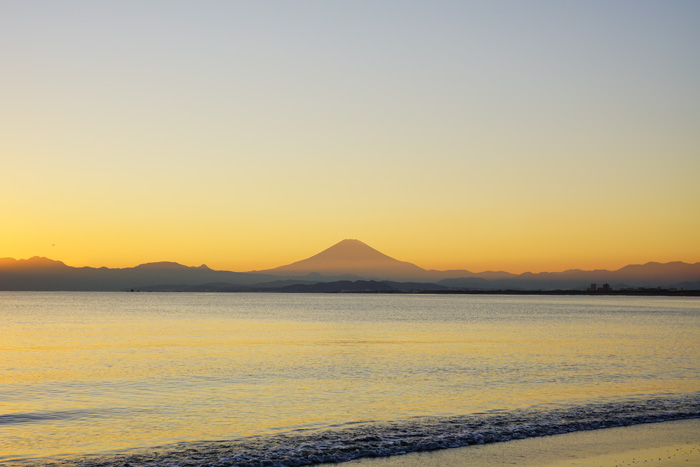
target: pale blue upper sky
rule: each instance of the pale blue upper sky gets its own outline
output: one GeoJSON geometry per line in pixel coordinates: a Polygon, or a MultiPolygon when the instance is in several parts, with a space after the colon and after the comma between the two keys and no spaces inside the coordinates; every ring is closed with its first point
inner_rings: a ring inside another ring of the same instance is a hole
{"type": "MultiPolygon", "coordinates": [[[[165,1],[0,1],[0,148],[3,170],[0,207],[7,222],[0,257],[44,254],[83,264],[112,264],[157,258],[206,263],[238,269],[253,268],[274,244],[270,257],[294,260],[346,237],[358,238],[395,256],[429,267],[518,268],[574,267],[593,254],[602,267],[652,259],[699,261],[700,155],[700,1],[305,1],[301,2],[165,1]],[[130,257],[114,245],[114,232],[144,246],[130,257]],[[176,228],[186,240],[163,244],[162,237],[176,228]],[[583,252],[567,256],[565,245],[583,252]],[[59,242],[63,251],[44,248],[59,242]],[[546,235],[559,228],[555,242],[546,235]],[[192,232],[193,224],[209,234],[192,232]]],[[[278,265],[277,260],[264,259],[259,268],[278,265]]]]}

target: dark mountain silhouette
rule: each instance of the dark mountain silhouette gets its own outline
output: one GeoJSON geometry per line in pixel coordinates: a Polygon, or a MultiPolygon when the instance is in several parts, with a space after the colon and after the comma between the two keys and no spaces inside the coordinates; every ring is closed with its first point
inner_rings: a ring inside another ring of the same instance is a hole
{"type": "Polygon", "coordinates": [[[693,282],[682,282],[675,284],[672,285],[674,288],[682,290],[700,290],[700,281],[697,281],[693,282]]]}
{"type": "Polygon", "coordinates": [[[425,270],[411,263],[400,261],[386,255],[358,240],[346,239],[311,257],[291,264],[259,272],[268,274],[294,276],[315,273],[338,276],[348,274],[360,277],[402,280],[407,279],[424,278],[429,275],[425,270]]]}
{"type": "Polygon", "coordinates": [[[690,264],[681,262],[661,263],[649,263],[642,265],[629,265],[616,271],[602,270],[586,271],[575,269],[562,272],[524,273],[519,275],[501,271],[488,271],[476,273],[466,270],[453,270],[445,271],[427,270],[411,263],[400,261],[383,254],[358,240],[345,240],[307,259],[273,269],[259,272],[271,274],[299,275],[313,273],[341,275],[348,274],[363,278],[382,279],[406,281],[435,282],[448,287],[481,290],[521,289],[526,290],[581,289],[590,287],[590,283],[638,286],[674,286],[680,282],[692,283],[700,281],[700,263],[690,264]]]}
{"type": "Polygon", "coordinates": [[[217,282],[241,284],[253,284],[264,280],[271,281],[279,278],[259,275],[226,271],[215,271],[205,266],[191,267],[171,262],[146,263],[132,268],[99,268],[83,267],[77,268],[68,266],[61,262],[43,258],[36,257],[25,260],[17,260],[9,258],[0,259],[0,290],[48,290],[85,291],[112,291],[136,289],[155,284],[183,284],[194,285],[217,282]]]}
{"type": "Polygon", "coordinates": [[[515,274],[503,271],[485,271],[476,273],[466,270],[449,270],[445,271],[433,270],[427,270],[431,278],[435,280],[458,278],[477,278],[487,280],[495,280],[513,278],[519,276],[515,274]]]}
{"type": "Polygon", "coordinates": [[[614,271],[606,270],[595,270],[587,271],[576,269],[560,272],[524,273],[509,279],[502,279],[491,281],[494,288],[506,288],[510,287],[526,289],[572,289],[585,287],[593,282],[599,286],[606,282],[615,288],[630,287],[676,287],[679,282],[694,282],[700,280],[700,263],[691,264],[680,262],[661,263],[651,262],[641,265],[629,265],[614,271]]]}
{"type": "MultiPolygon", "coordinates": [[[[175,262],[170,262],[164,261],[162,262],[156,262],[146,263],[136,266],[135,269],[144,270],[182,270],[189,269],[189,267],[175,262]]],[[[210,269],[205,265],[201,265],[196,269],[210,269]]]]}
{"type": "Polygon", "coordinates": [[[238,272],[213,270],[206,266],[192,267],[172,262],[147,263],[131,268],[111,268],[71,267],[62,262],[40,257],[18,260],[10,258],[0,258],[0,290],[63,290],[112,291],[136,289],[171,291],[193,290],[204,291],[250,291],[273,290],[318,291],[349,287],[341,290],[353,290],[363,287],[390,287],[394,290],[431,290],[431,287],[471,290],[528,290],[587,289],[592,282],[600,285],[607,283],[614,288],[631,287],[671,287],[689,289],[700,288],[700,263],[690,264],[681,262],[659,263],[652,262],[641,265],[629,265],[615,271],[603,270],[586,271],[574,269],[561,272],[525,273],[518,275],[500,271],[490,271],[475,273],[465,270],[437,271],[423,269],[414,264],[394,259],[357,240],[344,240],[339,243],[307,259],[266,271],[238,272]],[[368,280],[375,280],[384,285],[364,284],[368,280]],[[335,286],[316,286],[335,281],[335,286]],[[439,284],[427,288],[426,283],[439,284]]]}
{"type": "Polygon", "coordinates": [[[279,292],[296,293],[333,293],[356,292],[380,292],[384,293],[399,292],[424,291],[441,291],[448,288],[432,283],[420,283],[406,282],[363,280],[356,281],[339,281],[311,284],[300,284],[290,285],[274,290],[279,292]]]}
{"type": "Polygon", "coordinates": [[[449,288],[435,283],[426,283],[362,280],[346,280],[310,283],[306,281],[283,280],[269,283],[248,286],[218,283],[190,286],[182,284],[176,285],[163,285],[142,287],[139,291],[167,292],[261,292],[294,293],[334,293],[357,292],[380,292],[384,293],[401,292],[439,292],[449,290],[449,288]]]}
{"type": "Polygon", "coordinates": [[[451,288],[459,289],[478,290],[490,290],[494,288],[492,282],[486,279],[478,277],[460,277],[458,278],[453,278],[440,280],[438,284],[451,288]]]}
{"type": "Polygon", "coordinates": [[[700,278],[697,274],[698,269],[697,264],[690,264],[677,261],[677,262],[662,263],[650,262],[643,265],[628,265],[616,271],[620,274],[638,281],[650,283],[654,282],[659,277],[663,277],[669,281],[683,281],[694,275],[699,279],[700,278]]]}
{"type": "Polygon", "coordinates": [[[28,259],[24,259],[16,260],[12,258],[0,258],[0,270],[30,271],[45,270],[63,270],[68,267],[62,262],[49,259],[48,258],[35,256],[28,259]]]}

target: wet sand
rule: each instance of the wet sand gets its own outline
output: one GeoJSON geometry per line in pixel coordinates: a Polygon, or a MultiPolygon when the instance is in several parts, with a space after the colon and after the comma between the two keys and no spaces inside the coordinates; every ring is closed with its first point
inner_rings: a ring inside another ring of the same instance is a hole
{"type": "Polygon", "coordinates": [[[700,419],[645,424],[628,427],[612,428],[483,445],[375,459],[363,459],[346,463],[347,466],[378,467],[463,466],[478,466],[501,467],[509,466],[568,467],[598,467],[643,466],[647,467],[700,466],[700,419]]]}

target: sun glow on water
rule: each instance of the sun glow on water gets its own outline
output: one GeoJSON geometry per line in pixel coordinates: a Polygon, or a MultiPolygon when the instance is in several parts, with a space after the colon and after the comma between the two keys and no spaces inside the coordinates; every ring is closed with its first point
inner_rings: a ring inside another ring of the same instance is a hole
{"type": "Polygon", "coordinates": [[[692,394],[700,388],[700,378],[695,363],[700,356],[697,300],[611,298],[283,295],[213,294],[1,293],[0,312],[4,325],[0,333],[3,360],[0,387],[4,403],[0,450],[3,456],[36,456],[90,453],[155,446],[181,441],[220,440],[364,423],[455,416],[493,411],[510,412],[531,407],[569,408],[584,404],[649,398],[664,394],[692,394]]]}

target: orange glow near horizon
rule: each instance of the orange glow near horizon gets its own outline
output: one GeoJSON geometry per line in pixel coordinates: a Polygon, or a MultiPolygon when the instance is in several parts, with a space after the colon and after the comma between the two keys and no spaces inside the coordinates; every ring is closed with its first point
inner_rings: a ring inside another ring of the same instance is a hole
{"type": "MultiPolygon", "coordinates": [[[[416,244],[394,242],[390,239],[378,237],[376,242],[360,239],[378,250],[396,259],[409,262],[423,268],[440,270],[463,269],[473,272],[492,271],[505,271],[513,273],[532,272],[555,272],[570,269],[603,269],[614,270],[630,264],[642,264],[648,262],[662,262],[683,261],[689,263],[700,262],[700,257],[688,255],[678,247],[649,258],[642,253],[615,254],[610,247],[595,244],[587,245],[580,243],[572,250],[564,243],[548,244],[548,256],[542,246],[528,245],[526,240],[508,245],[495,240],[490,244],[483,240],[475,239],[476,248],[469,245],[431,244],[429,248],[420,248],[416,244]]],[[[223,242],[206,244],[206,238],[192,239],[190,245],[180,239],[153,244],[147,241],[139,248],[129,248],[125,251],[100,248],[103,237],[99,241],[91,242],[86,238],[74,254],[67,254],[70,250],[59,242],[25,254],[0,256],[24,259],[33,256],[43,256],[76,267],[107,267],[116,268],[131,267],[148,262],[173,261],[189,266],[207,265],[211,268],[219,270],[245,271],[270,269],[310,257],[337,242],[329,239],[324,243],[316,245],[309,241],[296,245],[271,239],[271,244],[257,244],[252,241],[227,245],[223,242]]],[[[118,243],[130,239],[125,234],[118,243]]]]}
{"type": "MultiPolygon", "coordinates": [[[[280,181],[276,191],[270,181],[256,191],[256,179],[226,195],[224,185],[188,185],[175,189],[152,180],[150,184],[135,184],[125,192],[121,186],[108,187],[107,180],[113,174],[93,174],[93,179],[84,178],[79,186],[64,186],[69,173],[31,189],[40,197],[26,197],[6,206],[0,240],[0,257],[26,258],[41,255],[74,266],[131,267],[145,262],[173,261],[192,266],[205,264],[215,269],[241,271],[269,269],[307,258],[346,238],[355,238],[392,257],[428,269],[502,270],[515,273],[588,269],[617,269],[628,264],[677,261],[700,262],[700,220],[689,212],[700,212],[700,190],[692,181],[694,171],[676,168],[657,191],[627,188],[634,196],[615,194],[620,184],[599,185],[595,192],[573,186],[549,200],[543,190],[527,188],[532,181],[517,176],[515,168],[498,174],[508,191],[468,203],[459,200],[479,196],[491,180],[461,185],[458,175],[447,175],[420,190],[407,190],[400,181],[385,183],[380,180],[353,189],[353,177],[322,189],[309,175],[299,174],[300,181],[280,181]],[[260,198],[246,205],[236,202],[237,194],[260,198]],[[308,187],[305,191],[293,191],[296,182],[308,187]],[[325,197],[313,199],[315,191],[325,192],[325,197]]],[[[543,175],[539,183],[562,187],[556,178],[548,181],[543,175]]],[[[23,190],[20,182],[14,182],[17,190],[23,190]]]]}
{"type": "Polygon", "coordinates": [[[205,6],[151,7],[135,12],[133,3],[95,4],[78,0],[80,19],[58,5],[46,4],[40,11],[17,1],[3,9],[0,50],[5,60],[0,132],[0,257],[45,256],[75,266],[130,267],[144,262],[167,261],[238,271],[269,269],[306,258],[346,238],[357,238],[391,257],[429,269],[505,270],[511,272],[619,268],[630,263],[700,261],[700,142],[697,130],[700,110],[697,6],[549,4],[538,9],[524,3],[510,5],[510,13],[466,2],[405,5],[399,18],[393,6],[350,3],[316,5],[313,16],[305,8],[281,3],[272,9],[252,3],[210,3],[205,6]]]}

